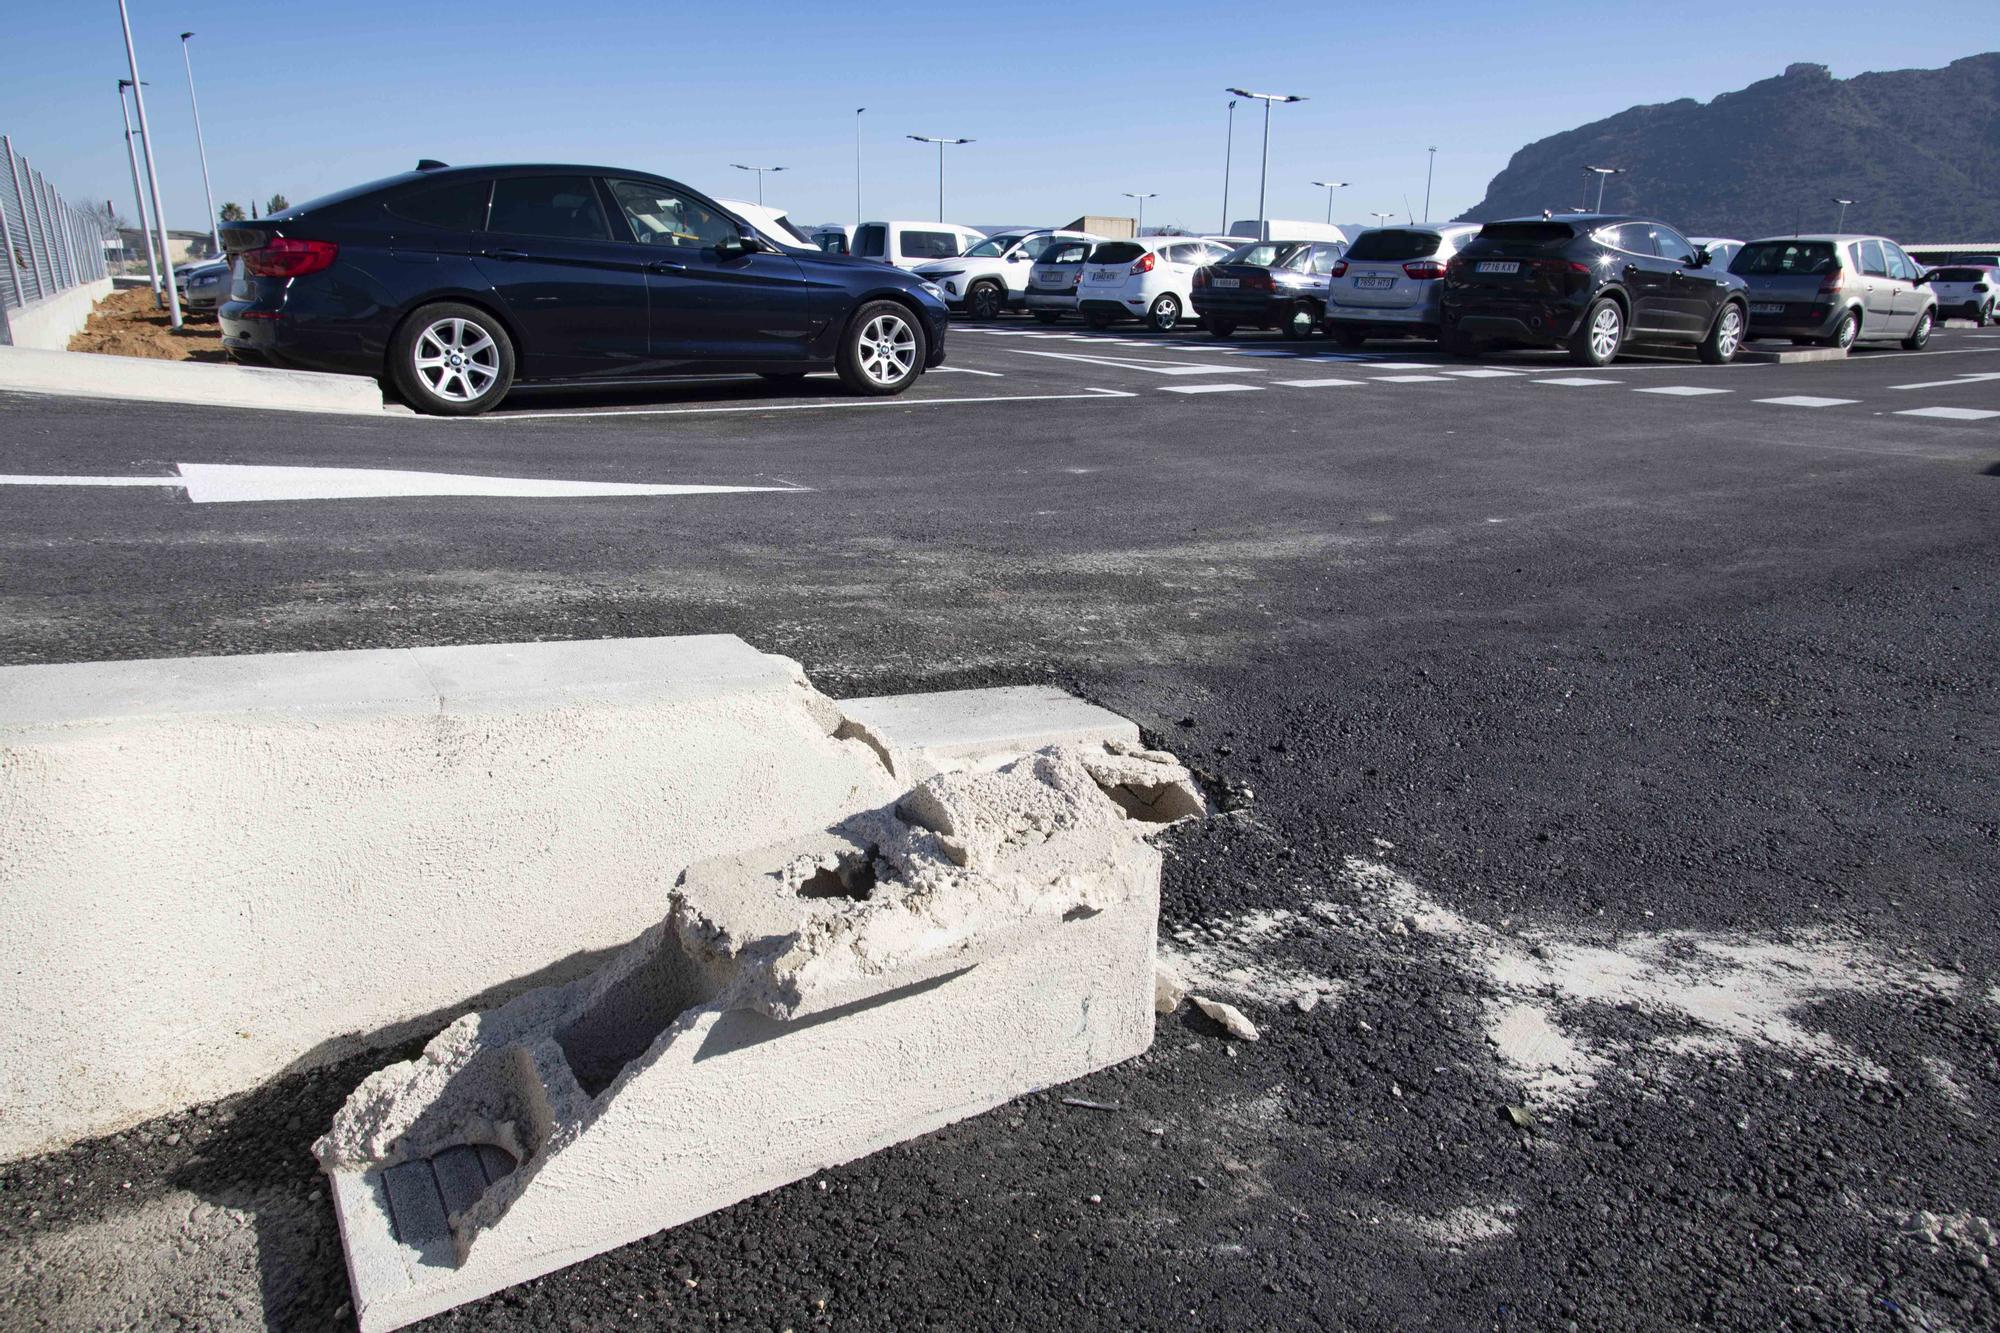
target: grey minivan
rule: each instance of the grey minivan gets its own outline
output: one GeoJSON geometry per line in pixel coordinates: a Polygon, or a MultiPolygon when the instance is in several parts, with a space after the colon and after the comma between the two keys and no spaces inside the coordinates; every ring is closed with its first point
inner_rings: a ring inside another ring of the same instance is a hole
{"type": "Polygon", "coordinates": [[[1937,302],[1923,271],[1896,243],[1884,237],[1851,235],[1805,235],[1749,241],[1730,263],[1729,271],[1747,282],[1751,339],[1784,337],[1801,344],[1815,343],[1846,349],[1860,342],[1898,341],[1907,350],[1925,347],[1935,326],[1937,302]]]}

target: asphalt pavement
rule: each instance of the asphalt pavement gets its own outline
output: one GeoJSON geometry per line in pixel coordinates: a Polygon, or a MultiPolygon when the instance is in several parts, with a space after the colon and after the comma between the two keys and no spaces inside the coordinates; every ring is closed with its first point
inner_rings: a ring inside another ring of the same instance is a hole
{"type": "MultiPolygon", "coordinates": [[[[1124,712],[1204,775],[1219,814],[1168,832],[1162,937],[1207,992],[1239,1003],[1264,1032],[1247,1045],[1186,1010],[1163,1020],[1151,1054],[432,1320],[435,1329],[577,1328],[1992,1327],[2000,1323],[2000,875],[2000,592],[2000,335],[1953,328],[1926,353],[1866,352],[1836,364],[1716,367],[1652,358],[1585,372],[1538,353],[1450,361],[1422,346],[1084,331],[1015,321],[952,329],[949,367],[899,400],[852,400],[829,379],[527,395],[483,420],[333,418],[0,396],[0,472],[62,482],[0,486],[0,659],[21,662],[725,631],[797,660],[833,695],[1050,681],[1124,712]],[[308,467],[767,490],[707,494],[212,500],[185,480],[219,465],[277,497],[308,467]]],[[[337,1238],[306,1147],[356,1079],[388,1053],[0,1171],[0,1324],[332,1327],[347,1317],[337,1238]]]]}

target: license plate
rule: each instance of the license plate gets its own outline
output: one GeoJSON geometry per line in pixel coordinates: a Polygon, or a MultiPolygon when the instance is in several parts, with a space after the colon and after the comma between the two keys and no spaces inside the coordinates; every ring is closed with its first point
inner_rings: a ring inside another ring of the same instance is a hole
{"type": "Polygon", "coordinates": [[[1394,287],[1394,279],[1386,277],[1363,277],[1356,280],[1356,288],[1369,289],[1388,289],[1394,287]]]}
{"type": "Polygon", "coordinates": [[[1778,315],[1785,313],[1785,305],[1776,303],[1761,303],[1750,305],[1751,314],[1778,315]]]}
{"type": "Polygon", "coordinates": [[[1123,275],[1119,269],[1101,269],[1091,273],[1091,280],[1095,282],[1119,282],[1123,275]]]}
{"type": "Polygon", "coordinates": [[[1232,289],[1239,288],[1241,284],[1240,279],[1234,278],[1215,278],[1212,285],[1217,288],[1232,289]]]}
{"type": "Polygon", "coordinates": [[[1477,271],[1483,273],[1512,274],[1519,272],[1519,261],[1482,261],[1477,264],[1477,271]]]}

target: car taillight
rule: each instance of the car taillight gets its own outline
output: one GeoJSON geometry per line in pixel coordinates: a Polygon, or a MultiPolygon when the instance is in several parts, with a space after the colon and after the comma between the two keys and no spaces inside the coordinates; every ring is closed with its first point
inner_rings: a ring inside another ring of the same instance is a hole
{"type": "Polygon", "coordinates": [[[337,243],[281,237],[273,237],[261,248],[243,252],[241,256],[246,273],[262,277],[289,278],[321,271],[332,265],[338,253],[337,243]]]}
{"type": "Polygon", "coordinates": [[[1446,266],[1446,274],[1448,281],[1456,285],[1462,285],[1468,268],[1468,262],[1463,257],[1453,257],[1446,266]]]}
{"type": "MultiPolygon", "coordinates": [[[[1445,264],[1434,260],[1420,260],[1403,264],[1403,269],[1406,275],[1413,279],[1424,280],[1434,280],[1442,278],[1446,271],[1445,264]]],[[[1344,263],[1338,267],[1344,269],[1344,263]]]]}
{"type": "Polygon", "coordinates": [[[1243,283],[1244,289],[1251,289],[1272,290],[1274,286],[1273,277],[1269,272],[1259,270],[1245,276],[1243,283]]]}
{"type": "Polygon", "coordinates": [[[1193,287],[1204,287],[1210,284],[1210,273],[1207,267],[1199,268],[1193,278],[1193,287]]]}
{"type": "Polygon", "coordinates": [[[1845,270],[1836,268],[1824,275],[1818,289],[1820,295],[1836,295],[1844,288],[1845,270]]]}
{"type": "Polygon", "coordinates": [[[1346,260],[1336,260],[1329,272],[1329,276],[1336,278],[1344,276],[1349,268],[1346,260]]]}
{"type": "Polygon", "coordinates": [[[1149,252],[1144,255],[1130,267],[1129,273],[1135,275],[1147,273],[1154,269],[1156,261],[1156,253],[1149,252]]]}

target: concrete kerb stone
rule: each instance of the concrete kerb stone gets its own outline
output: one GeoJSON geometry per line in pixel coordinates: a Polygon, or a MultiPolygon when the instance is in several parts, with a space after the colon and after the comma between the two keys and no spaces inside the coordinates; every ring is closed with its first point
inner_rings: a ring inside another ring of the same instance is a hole
{"type": "Polygon", "coordinates": [[[57,351],[66,349],[71,338],[84,327],[96,302],[111,293],[114,284],[108,278],[91,282],[0,312],[0,346],[57,351]]]}
{"type": "MultiPolygon", "coordinates": [[[[948,740],[949,693],[910,704],[939,728],[903,735],[875,718],[873,743],[851,736],[844,706],[814,690],[794,662],[758,652],[731,635],[292,654],[0,668],[0,918],[11,956],[0,989],[0,1160],[46,1150],[347,1055],[435,1031],[455,1014],[587,972],[659,916],[676,874],[692,861],[807,834],[894,799],[912,780],[892,773],[877,746],[902,754],[905,769],[936,771],[964,762],[965,747],[929,758],[925,739],[948,740]]],[[[1059,696],[1075,740],[1130,733],[1129,722],[1059,696]]],[[[1027,711],[1017,754],[1052,734],[1027,711]]],[[[968,715],[989,716],[1004,692],[976,691],[968,715]]],[[[1007,738],[989,728],[974,753],[1004,754],[1007,738]]]]}
{"type": "Polygon", "coordinates": [[[361,1330],[381,1333],[1146,1050],[1153,1034],[1160,855],[1142,836],[1170,812],[1199,813],[1203,804],[1188,773],[1169,756],[1117,740],[1044,750],[1000,768],[941,773],[823,833],[690,866],[659,922],[592,975],[458,1020],[413,1060],[365,1079],[315,1148],[332,1184],[361,1330]],[[1125,792],[1154,790],[1156,817],[1133,816],[1125,792]]]}
{"type": "Polygon", "coordinates": [[[209,406],[347,414],[383,415],[386,410],[380,384],[366,376],[164,360],[18,346],[0,348],[0,390],[20,392],[209,406]]]}

